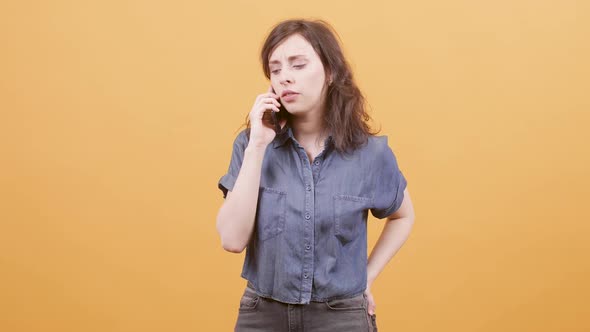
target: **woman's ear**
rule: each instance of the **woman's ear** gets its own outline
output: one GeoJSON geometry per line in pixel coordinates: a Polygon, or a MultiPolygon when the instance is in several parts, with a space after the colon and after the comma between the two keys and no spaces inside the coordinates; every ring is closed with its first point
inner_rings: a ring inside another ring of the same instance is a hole
{"type": "Polygon", "coordinates": [[[328,85],[332,84],[333,80],[333,76],[331,72],[331,71],[328,70],[326,73],[326,79],[327,85],[328,85]]]}

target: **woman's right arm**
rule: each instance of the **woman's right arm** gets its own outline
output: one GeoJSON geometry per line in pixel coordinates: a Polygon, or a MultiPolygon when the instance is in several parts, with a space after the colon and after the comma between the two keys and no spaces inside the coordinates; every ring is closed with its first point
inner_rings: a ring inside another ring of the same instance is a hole
{"type": "MultiPolygon", "coordinates": [[[[267,146],[275,138],[274,126],[267,121],[263,121],[263,115],[268,110],[279,112],[280,103],[276,100],[278,96],[272,92],[272,86],[268,92],[257,97],[249,116],[251,124],[249,141],[244,153],[242,164],[232,190],[227,192],[226,198],[217,215],[216,228],[221,238],[222,246],[225,250],[236,253],[242,252],[247,245],[253,232],[258,198],[262,164],[267,146]]],[[[287,122],[283,119],[281,127],[287,122]]]]}
{"type": "Polygon", "coordinates": [[[252,234],[256,211],[261,172],[263,158],[266,148],[249,145],[245,150],[243,162],[238,176],[232,191],[227,191],[227,196],[219,211],[217,218],[217,230],[221,238],[222,245],[225,250],[236,253],[242,252],[246,246],[252,234]]]}

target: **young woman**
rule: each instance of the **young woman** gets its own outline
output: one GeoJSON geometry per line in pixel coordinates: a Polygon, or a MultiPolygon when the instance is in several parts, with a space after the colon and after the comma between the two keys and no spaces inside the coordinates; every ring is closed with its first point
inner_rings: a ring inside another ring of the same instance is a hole
{"type": "Polygon", "coordinates": [[[387,136],[376,136],[364,121],[371,119],[365,111],[364,99],[354,80],[333,29],[324,20],[288,20],[279,23],[272,29],[261,50],[262,69],[270,82],[268,92],[258,95],[246,121],[246,127],[234,140],[231,161],[227,172],[218,182],[225,199],[217,217],[217,228],[223,247],[230,252],[239,253],[247,249],[241,276],[248,282],[240,301],[235,331],[377,331],[375,305],[370,288],[377,276],[406,240],[413,224],[414,214],[405,178],[399,169],[395,155],[388,145],[387,136]],[[367,218],[369,209],[375,218],[388,218],[383,231],[369,259],[367,259],[367,218]],[[278,127],[273,122],[270,112],[276,112],[278,127]]]}

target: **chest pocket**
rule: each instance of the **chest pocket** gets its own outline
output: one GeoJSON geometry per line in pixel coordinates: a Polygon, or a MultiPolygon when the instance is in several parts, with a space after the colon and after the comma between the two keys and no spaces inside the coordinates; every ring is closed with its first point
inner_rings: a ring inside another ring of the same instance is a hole
{"type": "Polygon", "coordinates": [[[277,189],[266,187],[259,187],[259,196],[256,217],[256,226],[257,236],[260,241],[266,240],[276,236],[284,230],[286,214],[286,192],[277,189]]]}
{"type": "Polygon", "coordinates": [[[343,245],[355,239],[361,232],[367,217],[367,209],[370,205],[371,201],[370,197],[355,196],[340,194],[333,195],[334,205],[334,233],[343,245]]]}

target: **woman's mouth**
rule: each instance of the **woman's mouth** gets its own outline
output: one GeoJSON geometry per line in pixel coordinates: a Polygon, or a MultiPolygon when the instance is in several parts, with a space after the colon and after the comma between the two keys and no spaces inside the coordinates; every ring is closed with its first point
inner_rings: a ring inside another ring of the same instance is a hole
{"type": "Polygon", "coordinates": [[[287,102],[291,102],[295,101],[297,97],[300,94],[296,93],[290,93],[281,98],[283,101],[287,102]]]}

